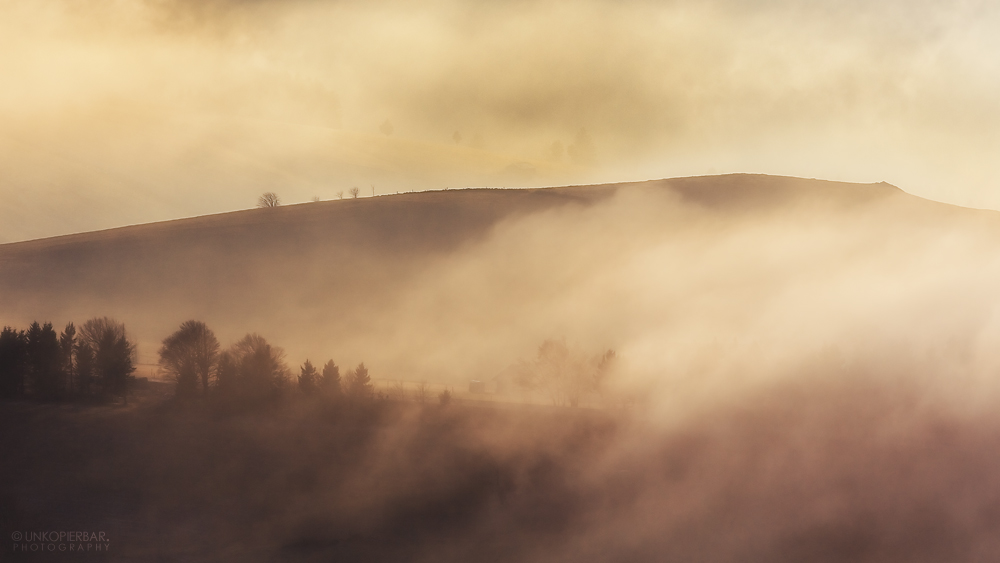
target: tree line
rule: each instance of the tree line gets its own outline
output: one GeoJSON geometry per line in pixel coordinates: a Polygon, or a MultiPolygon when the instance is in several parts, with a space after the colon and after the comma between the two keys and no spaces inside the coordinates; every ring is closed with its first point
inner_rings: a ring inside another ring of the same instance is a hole
{"type": "MultiPolygon", "coordinates": [[[[331,358],[319,369],[308,358],[299,368],[298,376],[294,378],[285,361],[285,352],[256,333],[250,333],[223,351],[213,331],[203,322],[190,319],[162,341],[158,363],[176,384],[176,397],[182,401],[205,398],[217,405],[239,409],[259,407],[276,402],[293,392],[312,397],[373,398],[374,390],[368,368],[362,363],[342,376],[338,365],[331,358]]],[[[136,344],[128,337],[124,324],[108,317],[89,319],[77,329],[71,321],[60,334],[48,323],[35,322],[22,331],[5,325],[0,334],[0,398],[32,398],[51,401],[86,399],[121,399],[126,402],[136,364],[136,344]]],[[[547,340],[539,347],[537,359],[530,362],[522,361],[515,371],[514,384],[528,391],[541,391],[556,405],[578,406],[588,394],[603,394],[605,382],[618,358],[612,349],[590,358],[570,350],[563,341],[547,340]]],[[[439,399],[445,405],[451,397],[446,390],[439,399]]]]}
{"type": "MultiPolygon", "coordinates": [[[[214,333],[203,322],[191,320],[182,324],[178,330],[163,340],[159,353],[159,365],[175,381],[178,400],[189,400],[200,396],[229,407],[255,407],[276,401],[295,389],[307,396],[370,398],[375,393],[368,369],[363,363],[341,376],[340,367],[331,359],[319,370],[307,358],[294,382],[284,358],[284,351],[257,334],[248,334],[223,351],[214,333]]],[[[107,317],[89,319],[78,328],[71,322],[59,333],[51,323],[33,322],[26,330],[5,326],[0,333],[0,399],[31,398],[46,401],[127,399],[136,368],[136,344],[128,335],[123,323],[107,317]]]]}
{"type": "Polygon", "coordinates": [[[95,399],[110,399],[121,398],[127,402],[127,393],[135,371],[136,345],[127,335],[124,324],[108,317],[89,319],[77,329],[71,321],[60,334],[50,324],[34,322],[22,331],[6,325],[0,332],[0,397],[7,398],[33,397],[42,400],[95,399]]]}
{"type": "Polygon", "coordinates": [[[215,334],[204,322],[191,320],[183,323],[179,329],[163,340],[159,353],[159,365],[176,383],[176,397],[182,401],[202,397],[224,406],[240,408],[258,407],[275,402],[294,390],[308,396],[371,398],[374,391],[368,369],[362,362],[354,369],[341,376],[340,369],[332,359],[326,362],[320,371],[308,358],[299,369],[299,374],[294,381],[286,363],[283,349],[272,345],[256,333],[248,334],[223,351],[215,334]]]}

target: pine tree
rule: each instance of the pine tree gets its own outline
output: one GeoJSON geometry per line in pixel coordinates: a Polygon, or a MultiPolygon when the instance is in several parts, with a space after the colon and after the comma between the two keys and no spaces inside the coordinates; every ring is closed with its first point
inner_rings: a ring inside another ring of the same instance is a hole
{"type": "Polygon", "coordinates": [[[76,331],[73,323],[69,322],[60,336],[59,340],[61,369],[65,378],[67,393],[74,394],[78,392],[76,378],[74,358],[76,346],[76,331]]]}
{"type": "Polygon", "coordinates": [[[0,334],[0,397],[7,398],[14,398],[23,396],[25,391],[26,346],[26,335],[24,331],[19,331],[9,327],[4,327],[0,334]]]}
{"type": "Polygon", "coordinates": [[[336,396],[341,393],[341,377],[339,372],[339,368],[332,359],[324,365],[320,382],[320,386],[325,394],[336,396]]]}
{"type": "Polygon", "coordinates": [[[65,388],[61,366],[61,352],[57,335],[50,322],[40,326],[36,320],[29,328],[27,332],[27,366],[28,388],[31,393],[41,399],[50,400],[61,398],[64,394],[65,388]]]}
{"type": "Polygon", "coordinates": [[[305,395],[314,395],[318,388],[318,372],[311,362],[308,358],[300,368],[300,375],[298,379],[299,388],[305,395]]]}
{"type": "Polygon", "coordinates": [[[373,391],[373,385],[370,378],[368,370],[362,361],[352,372],[350,378],[349,390],[351,395],[357,397],[370,397],[373,391]]]}

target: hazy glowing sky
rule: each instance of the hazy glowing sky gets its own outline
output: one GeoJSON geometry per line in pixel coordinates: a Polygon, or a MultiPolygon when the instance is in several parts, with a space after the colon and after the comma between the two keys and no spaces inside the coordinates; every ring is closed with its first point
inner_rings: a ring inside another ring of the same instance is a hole
{"type": "Polygon", "coordinates": [[[982,1],[603,1],[549,2],[462,0],[427,2],[327,1],[0,1],[0,242],[251,207],[262,190],[276,191],[286,203],[332,198],[356,185],[364,194],[463,186],[557,185],[731,172],[757,172],[854,181],[887,181],[917,195],[957,204],[1000,209],[1000,4],[982,1]],[[391,135],[379,130],[388,119],[391,135]]]}

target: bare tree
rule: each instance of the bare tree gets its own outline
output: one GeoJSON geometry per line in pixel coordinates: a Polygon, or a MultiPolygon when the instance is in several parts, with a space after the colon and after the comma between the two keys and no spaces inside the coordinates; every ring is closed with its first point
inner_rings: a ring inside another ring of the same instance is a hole
{"type": "Polygon", "coordinates": [[[390,392],[391,396],[395,399],[401,401],[405,400],[406,396],[405,384],[402,380],[398,380],[391,385],[390,392]]]}
{"type": "Polygon", "coordinates": [[[344,192],[341,190],[337,192],[338,199],[343,199],[344,195],[344,192]]]}
{"type": "Polygon", "coordinates": [[[213,373],[218,360],[220,345],[214,334],[204,322],[190,320],[183,323],[178,330],[165,339],[159,352],[160,366],[175,378],[177,385],[177,393],[179,397],[189,397],[194,395],[200,381],[203,396],[208,393],[210,377],[213,373]]]}
{"type": "Polygon", "coordinates": [[[273,192],[266,192],[260,196],[257,203],[257,208],[272,208],[276,207],[280,205],[280,200],[278,196],[273,192]]]}
{"type": "Polygon", "coordinates": [[[352,198],[358,198],[360,192],[359,188],[355,187],[352,187],[349,191],[350,194],[352,198]]]}
{"type": "Polygon", "coordinates": [[[617,357],[613,350],[608,350],[594,357],[589,358],[569,348],[563,340],[545,340],[538,349],[538,356],[534,362],[520,362],[514,379],[518,385],[529,391],[539,390],[545,393],[554,405],[578,406],[585,397],[593,393],[602,393],[605,381],[613,370],[617,357]]]}

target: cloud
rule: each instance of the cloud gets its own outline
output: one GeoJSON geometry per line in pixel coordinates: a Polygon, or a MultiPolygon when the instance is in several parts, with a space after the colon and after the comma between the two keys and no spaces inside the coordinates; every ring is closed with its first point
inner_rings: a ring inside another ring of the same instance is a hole
{"type": "Polygon", "coordinates": [[[332,196],[336,189],[374,183],[382,192],[491,183],[515,163],[548,163],[553,145],[572,147],[582,129],[590,136],[593,159],[569,159],[529,180],[533,185],[638,179],[733,171],[776,173],[857,181],[887,180],[925,197],[967,205],[1000,207],[994,162],[1000,113],[992,95],[1000,84],[1000,67],[990,55],[998,46],[993,33],[1000,11],[990,3],[820,2],[506,2],[442,0],[430,3],[265,1],[135,1],[107,4],[10,2],[3,7],[4,50],[0,60],[8,86],[0,96],[3,191],[17,192],[31,223],[5,217],[2,241],[251,206],[260,191],[281,190],[288,201],[332,196]],[[86,220],[71,218],[69,187],[95,201],[86,220]],[[369,140],[387,120],[395,127],[389,143],[369,140]]]}

